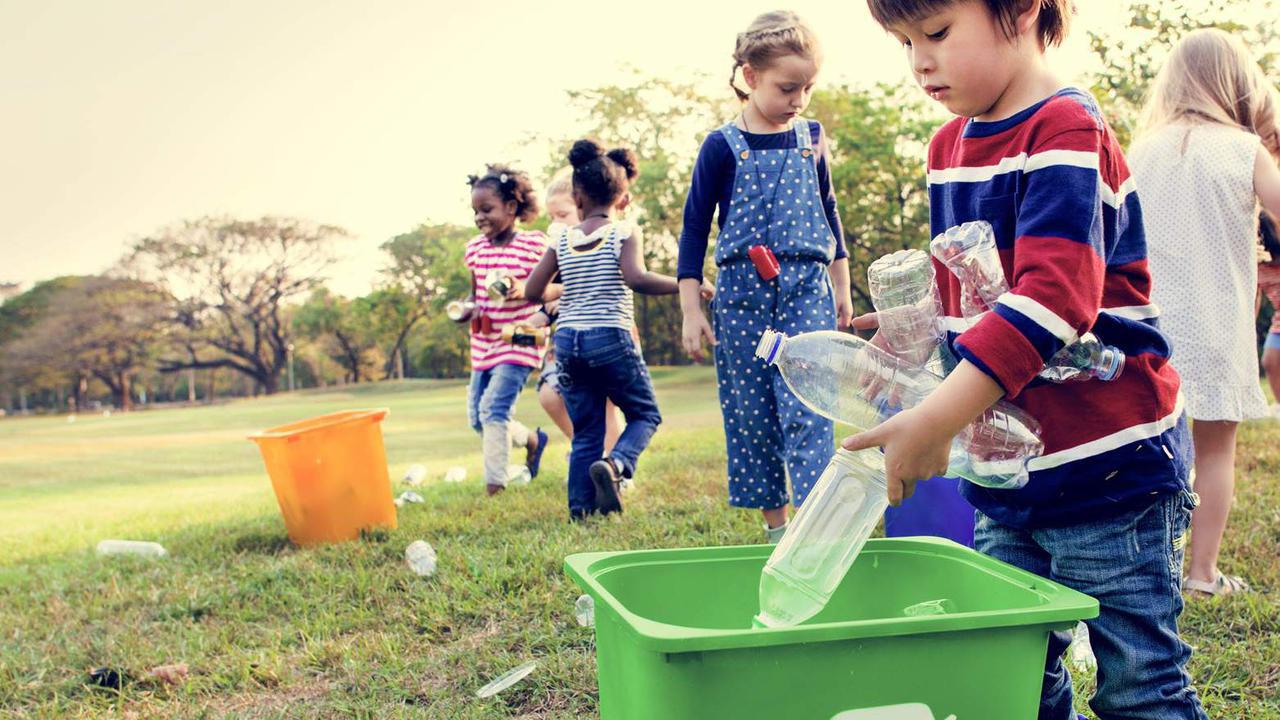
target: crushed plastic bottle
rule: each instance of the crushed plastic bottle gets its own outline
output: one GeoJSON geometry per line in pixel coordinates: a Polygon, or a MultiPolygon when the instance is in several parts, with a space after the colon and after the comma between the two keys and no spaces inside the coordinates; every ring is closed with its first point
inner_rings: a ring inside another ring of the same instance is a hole
{"type": "Polygon", "coordinates": [[[870,265],[867,272],[870,295],[878,316],[879,336],[885,343],[890,352],[913,365],[924,365],[944,340],[943,309],[935,280],[932,261],[927,253],[914,249],[899,251],[882,256],[870,265]]]}
{"type": "MultiPolygon", "coordinates": [[[[961,284],[960,303],[963,317],[973,319],[990,310],[1009,289],[1000,260],[992,227],[985,221],[973,221],[949,228],[930,242],[931,253],[958,278],[961,284]]],[[[1096,378],[1103,381],[1114,381],[1124,369],[1125,353],[1114,346],[1105,345],[1091,333],[1086,333],[1051,357],[1039,375],[1041,379],[1056,383],[1096,378]]]]}
{"type": "Polygon", "coordinates": [[[1103,344],[1093,333],[1085,333],[1074,343],[1063,348],[1053,356],[1039,374],[1040,378],[1057,383],[1095,378],[1104,381],[1112,381],[1120,375],[1125,365],[1125,354],[1117,348],[1103,344]]]}
{"type": "Polygon", "coordinates": [[[920,617],[949,614],[957,612],[955,604],[952,600],[946,598],[942,598],[916,603],[903,609],[903,615],[909,617],[920,617]]]}
{"type": "Polygon", "coordinates": [[[406,504],[415,503],[424,503],[424,498],[420,494],[410,491],[404,491],[393,502],[397,507],[401,507],[406,504]]]}
{"type": "Polygon", "coordinates": [[[425,466],[421,464],[413,464],[407,469],[403,479],[403,484],[413,487],[420,486],[425,480],[428,474],[425,466]]]}
{"type": "Polygon", "coordinates": [[[767,560],[761,575],[759,590],[760,609],[753,621],[753,626],[771,628],[792,626],[808,620],[824,607],[860,552],[888,505],[883,459],[878,450],[868,449],[852,452],[841,449],[836,452],[804,503],[788,525],[788,529],[767,560]]]}
{"type": "Polygon", "coordinates": [[[507,476],[508,484],[527,484],[531,482],[531,472],[527,465],[521,464],[512,464],[507,467],[507,476]]]}
{"type": "Polygon", "coordinates": [[[1073,629],[1069,656],[1071,665],[1078,671],[1085,673],[1091,673],[1095,671],[1097,666],[1097,661],[1092,648],[1087,625],[1081,621],[1073,629]]]}
{"type": "Polygon", "coordinates": [[[476,694],[478,698],[487,698],[497,694],[521,681],[535,669],[538,661],[531,661],[518,666],[499,676],[478,690],[476,694]]]}
{"type": "Polygon", "coordinates": [[[412,571],[419,576],[429,577],[435,573],[437,568],[437,554],[433,547],[428,543],[422,540],[417,540],[407,546],[405,553],[405,560],[412,571]]]}
{"type": "Polygon", "coordinates": [[[97,543],[95,551],[98,556],[130,555],[143,557],[156,558],[166,557],[168,553],[163,546],[155,542],[122,540],[104,540],[97,543]]]}
{"type": "MultiPolygon", "coordinates": [[[[756,352],[768,364],[777,365],[786,384],[807,407],[828,418],[866,431],[899,411],[915,407],[943,381],[941,377],[922,367],[916,367],[851,334],[832,331],[809,332],[790,337],[773,330],[764,331],[756,352]]],[[[1027,464],[1043,452],[1039,424],[1023,411],[1004,401],[999,401],[962,430],[952,443],[947,476],[960,477],[981,486],[1004,489],[1023,487],[1029,478],[1027,464]]]]}
{"type": "Polygon", "coordinates": [[[594,624],[594,600],[590,595],[584,594],[579,596],[575,602],[575,617],[578,625],[582,627],[592,627],[594,624]]]}
{"type": "Polygon", "coordinates": [[[462,466],[451,466],[446,472],[444,478],[445,482],[455,483],[465,481],[467,474],[466,468],[462,466]]]}

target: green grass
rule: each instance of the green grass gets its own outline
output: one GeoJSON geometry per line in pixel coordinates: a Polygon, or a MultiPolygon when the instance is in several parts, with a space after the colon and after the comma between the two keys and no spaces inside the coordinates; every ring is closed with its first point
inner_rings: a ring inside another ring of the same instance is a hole
{"type": "MultiPolygon", "coordinates": [[[[489,500],[479,484],[479,441],[465,425],[464,385],[457,382],[402,382],[194,408],[101,417],[17,419],[0,421],[0,715],[7,717],[299,717],[562,718],[595,716],[596,698],[593,635],[574,623],[572,603],[579,593],[560,568],[563,556],[577,551],[758,543],[758,517],[726,507],[723,485],[723,436],[709,368],[654,369],[666,421],[642,462],[641,488],[627,498],[627,514],[575,527],[564,521],[565,442],[556,433],[540,479],[489,500]],[[427,465],[433,481],[422,493],[427,502],[400,510],[400,528],[355,542],[302,551],[289,545],[255,445],[243,438],[255,430],[340,408],[390,406],[383,426],[393,479],[416,461],[427,465]],[[94,558],[91,546],[104,537],[155,539],[168,548],[172,556],[157,562],[94,558]],[[403,547],[417,537],[431,541],[440,555],[440,570],[429,580],[414,576],[403,566],[403,547]],[[479,701],[473,693],[490,678],[531,658],[540,662],[531,677],[495,698],[479,701]],[[85,687],[85,672],[99,664],[120,668],[133,677],[119,694],[85,687]],[[191,679],[181,687],[163,687],[142,677],[148,667],[171,662],[189,663],[191,679]],[[438,482],[452,464],[467,465],[472,479],[459,485],[438,482]]],[[[1188,640],[1198,648],[1191,669],[1212,717],[1280,718],[1280,560],[1280,486],[1280,423],[1250,423],[1241,433],[1238,503],[1224,547],[1224,569],[1246,575],[1260,591],[1252,596],[1191,603],[1183,619],[1188,640]]],[[[531,393],[523,395],[517,414],[524,419],[542,418],[531,393]]]]}

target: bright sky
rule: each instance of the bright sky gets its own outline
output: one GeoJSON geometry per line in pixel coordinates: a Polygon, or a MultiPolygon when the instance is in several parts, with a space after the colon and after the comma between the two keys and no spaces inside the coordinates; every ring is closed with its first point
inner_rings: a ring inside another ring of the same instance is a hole
{"type": "MultiPolygon", "coordinates": [[[[619,5],[585,0],[450,2],[443,0],[377,0],[373,2],[302,0],[43,2],[0,0],[0,124],[0,281],[31,282],[61,274],[102,272],[122,254],[130,241],[176,221],[208,215],[294,215],[345,227],[355,236],[331,285],[346,294],[366,293],[382,260],[379,244],[426,221],[471,222],[464,177],[487,161],[515,160],[539,170],[548,151],[527,141],[531,135],[562,138],[581,130],[565,91],[627,81],[629,65],[648,75],[683,77],[700,71],[727,78],[734,35],[760,12],[787,5],[808,19],[824,41],[826,61],[820,83],[907,80],[902,52],[871,20],[863,2],[748,0],[734,3],[657,0],[619,5]]],[[[1116,0],[1080,0],[1076,29],[1056,64],[1063,76],[1078,76],[1091,65],[1085,30],[1118,26],[1123,18],[1116,0]]]]}

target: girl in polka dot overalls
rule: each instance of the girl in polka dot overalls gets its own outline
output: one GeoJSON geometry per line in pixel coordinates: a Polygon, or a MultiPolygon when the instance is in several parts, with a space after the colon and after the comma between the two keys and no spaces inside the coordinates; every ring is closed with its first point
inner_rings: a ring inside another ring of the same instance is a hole
{"type": "Polygon", "coordinates": [[[682,345],[696,359],[701,359],[703,338],[713,344],[727,441],[729,504],[763,511],[769,538],[776,541],[785,529],[788,499],[800,505],[830,459],[833,449],[833,425],[800,403],[776,372],[754,356],[761,333],[769,327],[790,334],[846,327],[852,317],[848,262],[831,184],[828,153],[820,124],[798,117],[808,104],[822,56],[813,31],[790,11],[762,14],[738,37],[731,85],[745,105],[740,116],[706,138],[700,151],[686,203],[677,269],[683,315],[682,345]],[[713,211],[717,212],[720,228],[714,255],[718,273],[712,325],[703,313],[698,293],[713,211]],[[735,85],[739,66],[750,93],[735,85]]]}

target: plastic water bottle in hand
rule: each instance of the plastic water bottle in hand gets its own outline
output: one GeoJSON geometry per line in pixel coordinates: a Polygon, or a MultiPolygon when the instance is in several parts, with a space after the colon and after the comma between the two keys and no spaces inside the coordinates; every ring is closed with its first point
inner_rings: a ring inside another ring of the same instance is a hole
{"type": "MultiPolygon", "coordinates": [[[[810,332],[791,337],[766,329],[757,348],[757,355],[777,367],[787,385],[805,405],[826,418],[851,425],[859,430],[868,430],[899,411],[915,407],[943,381],[941,377],[924,368],[912,365],[854,335],[833,331],[810,332]]],[[[947,474],[984,486],[1005,489],[1022,487],[1028,480],[1027,463],[1043,451],[1038,422],[1008,402],[999,401],[962,430],[952,444],[947,474]]]]}
{"type": "Polygon", "coordinates": [[[915,249],[898,251],[881,257],[869,266],[867,274],[870,293],[878,317],[879,335],[892,353],[913,365],[924,365],[944,340],[943,311],[935,280],[932,261],[927,253],[915,249]]]}
{"type": "MultiPolygon", "coordinates": [[[[931,253],[951,271],[961,283],[961,313],[966,318],[975,318],[991,309],[1001,295],[1009,291],[991,225],[985,221],[973,221],[954,226],[934,238],[930,245],[931,253]]],[[[1116,379],[1124,368],[1125,354],[1116,347],[1105,345],[1091,333],[1085,333],[1050,358],[1039,375],[1041,379],[1056,383],[1095,378],[1106,382],[1116,379]]]]}
{"type": "Polygon", "coordinates": [[[762,572],[759,588],[760,611],[752,623],[757,627],[780,627],[796,625],[809,619],[824,607],[860,552],[887,507],[887,489],[882,456],[874,448],[852,452],[841,449],[836,451],[832,460],[789,525],[788,530],[773,551],[762,572]]]}

